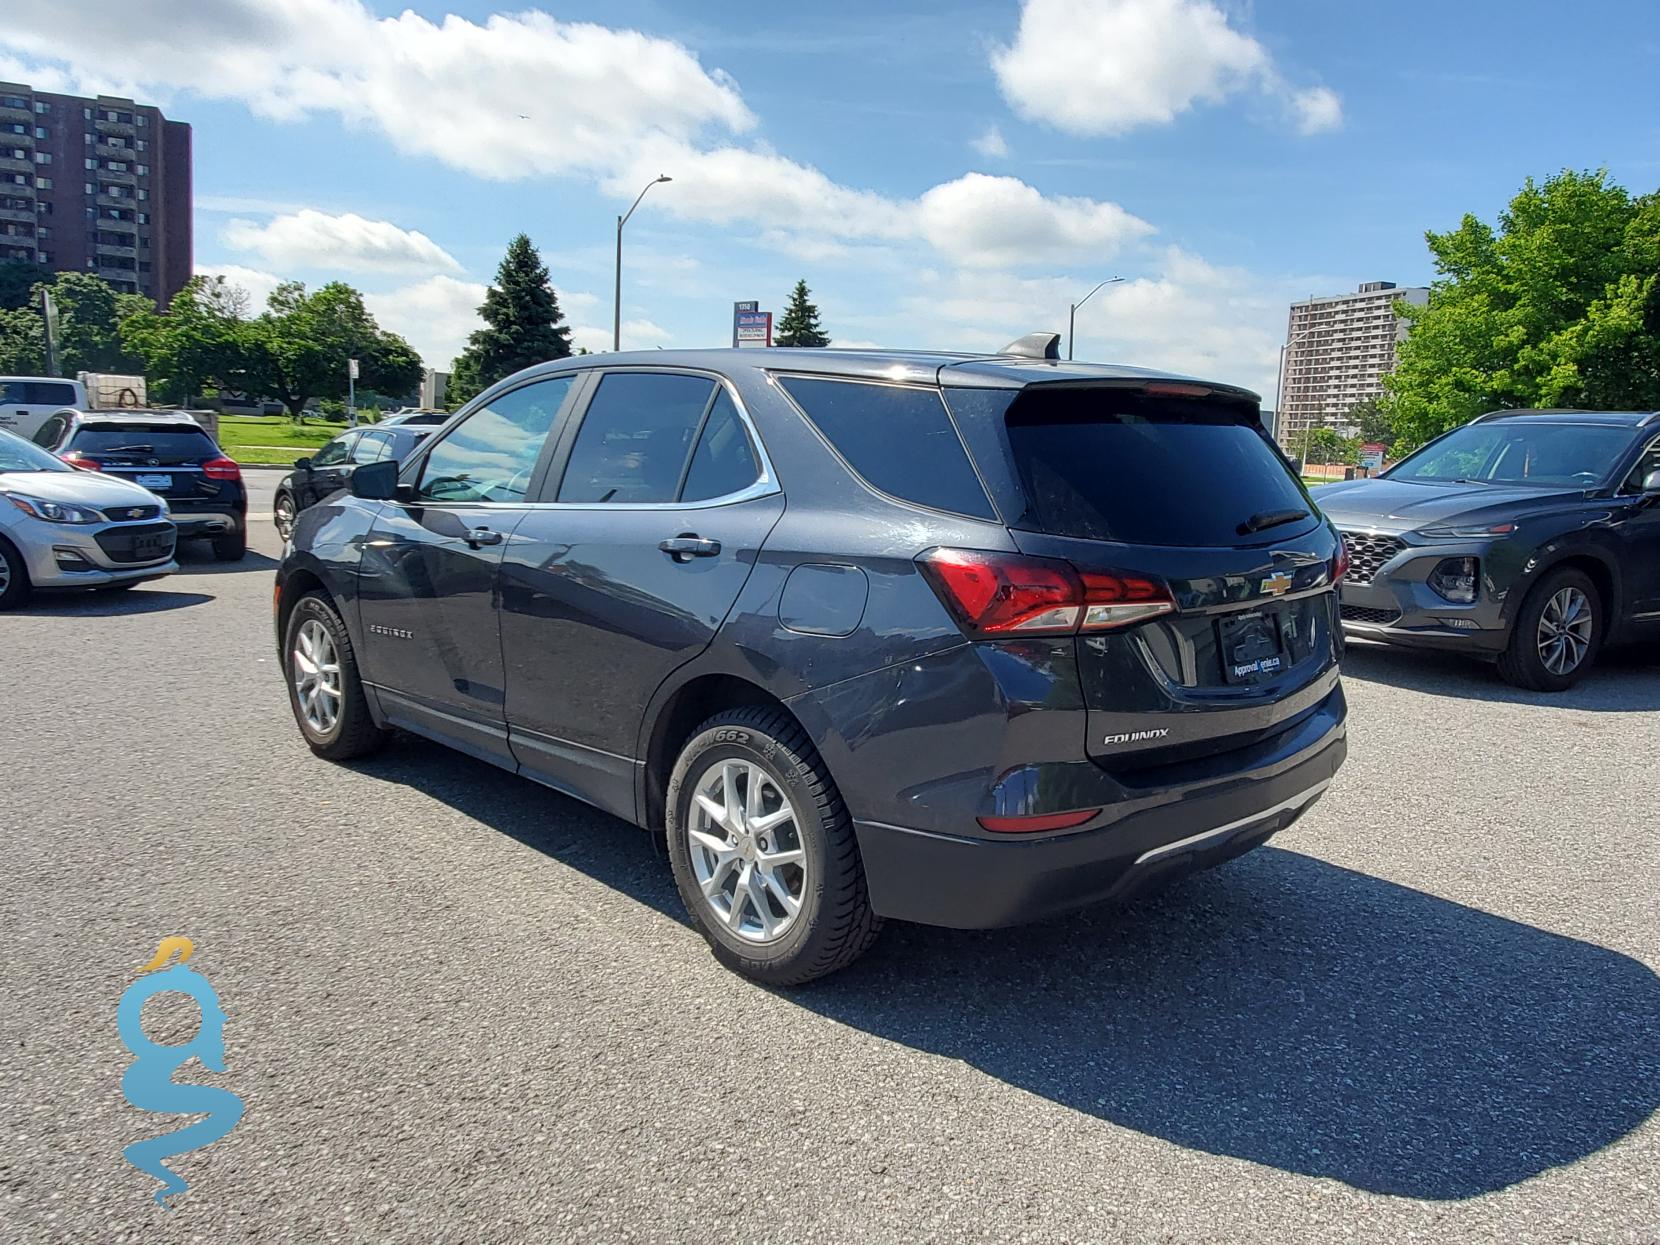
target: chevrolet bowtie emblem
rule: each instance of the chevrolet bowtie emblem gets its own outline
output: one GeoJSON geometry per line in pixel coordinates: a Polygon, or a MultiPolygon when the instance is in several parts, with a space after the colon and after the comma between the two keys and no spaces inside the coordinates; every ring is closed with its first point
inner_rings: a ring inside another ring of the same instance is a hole
{"type": "Polygon", "coordinates": [[[1292,577],[1282,572],[1277,572],[1261,581],[1261,590],[1269,594],[1278,595],[1285,593],[1292,585],[1292,577]]]}

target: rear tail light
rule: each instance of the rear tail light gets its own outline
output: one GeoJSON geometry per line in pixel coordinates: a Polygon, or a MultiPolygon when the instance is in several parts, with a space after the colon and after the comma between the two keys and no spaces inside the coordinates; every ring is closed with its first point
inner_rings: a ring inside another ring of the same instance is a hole
{"type": "Polygon", "coordinates": [[[60,456],[62,461],[78,469],[97,472],[102,470],[101,464],[85,456],[79,451],[70,451],[60,456]]]}
{"type": "Polygon", "coordinates": [[[1337,550],[1333,558],[1332,571],[1332,583],[1337,584],[1345,577],[1350,568],[1350,556],[1347,539],[1339,536],[1337,550]]]}
{"type": "Polygon", "coordinates": [[[219,457],[206,461],[202,466],[202,470],[206,478],[221,481],[240,480],[241,474],[239,464],[226,457],[219,457]]]}
{"type": "Polygon", "coordinates": [[[934,590],[968,633],[983,636],[1049,635],[1115,629],[1175,611],[1174,601],[1167,586],[1144,577],[1099,571],[1081,571],[1066,561],[970,550],[936,549],[922,555],[917,562],[934,590]]]}

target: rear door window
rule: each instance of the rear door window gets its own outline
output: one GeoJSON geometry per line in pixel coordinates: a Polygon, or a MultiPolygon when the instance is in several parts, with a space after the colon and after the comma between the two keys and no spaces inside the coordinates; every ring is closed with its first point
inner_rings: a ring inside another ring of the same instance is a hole
{"type": "Polygon", "coordinates": [[[938,390],[924,387],[797,377],[780,377],[780,385],[842,458],[866,483],[891,496],[930,508],[985,519],[995,519],[995,513],[964,448],[938,390]]]}
{"type": "Polygon", "coordinates": [[[695,439],[715,394],[716,383],[708,377],[662,373],[614,373],[603,376],[583,418],[560,485],[557,500],[564,503],[654,504],[675,502],[695,439]]]}
{"type": "Polygon", "coordinates": [[[1254,543],[1307,530],[1317,511],[1281,457],[1254,423],[1242,422],[1243,407],[1195,398],[1168,398],[1130,389],[1102,388],[1024,390],[1009,407],[1005,419],[1008,446],[1028,500],[1026,521],[1051,534],[1136,544],[1215,547],[1254,543]]]}

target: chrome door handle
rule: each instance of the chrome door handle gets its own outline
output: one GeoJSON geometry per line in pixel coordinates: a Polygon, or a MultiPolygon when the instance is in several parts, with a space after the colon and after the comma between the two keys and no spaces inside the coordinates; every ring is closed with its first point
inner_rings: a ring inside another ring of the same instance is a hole
{"type": "Polygon", "coordinates": [[[685,533],[677,537],[663,540],[659,546],[662,551],[669,554],[677,561],[686,561],[693,557],[702,557],[717,556],[721,550],[720,541],[703,538],[691,533],[685,533]]]}
{"type": "Polygon", "coordinates": [[[501,533],[488,528],[480,527],[469,530],[465,538],[466,542],[470,547],[475,549],[485,545],[497,545],[502,543],[503,537],[501,533]]]}

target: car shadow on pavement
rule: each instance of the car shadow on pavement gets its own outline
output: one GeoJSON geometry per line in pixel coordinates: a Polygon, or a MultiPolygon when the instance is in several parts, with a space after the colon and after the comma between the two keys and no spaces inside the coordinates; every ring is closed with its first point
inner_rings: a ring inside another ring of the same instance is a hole
{"type": "Polygon", "coordinates": [[[38,592],[12,616],[21,617],[105,617],[153,613],[186,608],[214,601],[214,596],[193,592],[178,592],[149,585],[141,585],[130,590],[109,592],[91,590],[58,592],[38,592]]]}
{"type": "Polygon", "coordinates": [[[250,549],[239,560],[219,561],[212,555],[210,546],[204,543],[186,542],[179,546],[177,557],[183,574],[228,574],[254,572],[274,572],[279,564],[277,560],[250,549]]]}
{"type": "Polygon", "coordinates": [[[1448,697],[1602,712],[1639,712],[1660,709],[1660,656],[1653,647],[1622,647],[1604,651],[1580,683],[1562,693],[1536,692],[1511,686],[1502,681],[1491,663],[1460,655],[1350,642],[1341,661],[1343,678],[1386,684],[1397,688],[1448,697]]]}
{"type": "MultiPolygon", "coordinates": [[[[1016,929],[963,932],[892,923],[869,955],[839,975],[779,995],[838,1023],[967,1065],[1057,1104],[1178,1145],[1391,1195],[1440,1200],[1478,1197],[1588,1156],[1633,1132],[1660,1107],[1660,976],[1630,956],[1269,846],[1136,904],[1016,929]]],[[[498,770],[431,745],[411,741],[362,766],[376,777],[414,787],[682,924],[687,920],[665,862],[651,837],[526,781],[504,783],[498,770]]]]}

